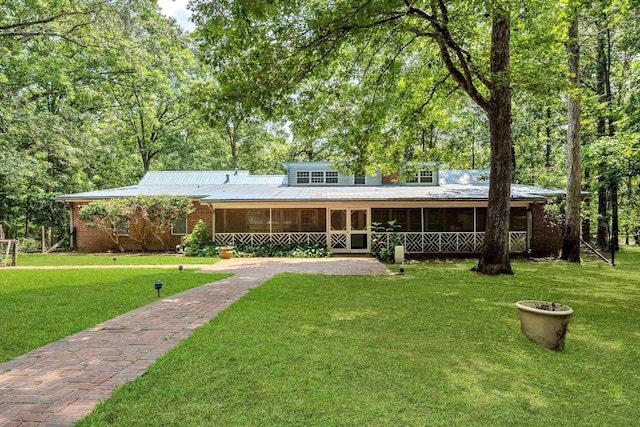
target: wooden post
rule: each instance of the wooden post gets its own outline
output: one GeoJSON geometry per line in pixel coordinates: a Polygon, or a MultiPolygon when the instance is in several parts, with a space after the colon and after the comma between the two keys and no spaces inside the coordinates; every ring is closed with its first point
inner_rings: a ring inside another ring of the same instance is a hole
{"type": "Polygon", "coordinates": [[[46,250],[45,233],[45,227],[43,226],[41,226],[41,253],[43,253],[44,254],[46,250]]]}
{"type": "Polygon", "coordinates": [[[19,240],[15,239],[17,240],[14,240],[14,246],[12,258],[12,266],[17,266],[17,257],[19,250],[19,240]]]}

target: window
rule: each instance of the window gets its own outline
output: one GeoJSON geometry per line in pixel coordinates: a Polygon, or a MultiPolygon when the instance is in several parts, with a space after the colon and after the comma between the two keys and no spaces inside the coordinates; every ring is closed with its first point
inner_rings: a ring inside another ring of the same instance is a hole
{"type": "Polygon", "coordinates": [[[296,174],[297,184],[339,184],[339,176],[337,171],[298,171],[296,174]]]}
{"type": "Polygon", "coordinates": [[[311,172],[311,183],[324,183],[324,172],[322,171],[315,171],[311,172]]]}
{"type": "Polygon", "coordinates": [[[421,170],[418,175],[418,179],[419,183],[433,183],[433,171],[431,171],[421,170]]]}
{"type": "Polygon", "coordinates": [[[298,171],[297,174],[297,183],[300,184],[308,184],[310,181],[309,176],[309,172],[307,171],[298,171]]]}
{"type": "Polygon", "coordinates": [[[429,170],[420,170],[416,175],[408,179],[404,182],[408,183],[431,184],[435,183],[434,182],[434,172],[429,170]]]}
{"type": "Polygon", "coordinates": [[[124,219],[122,220],[121,220],[116,224],[115,229],[119,235],[127,235],[128,233],[129,225],[128,220],[124,219]]]}
{"type": "Polygon", "coordinates": [[[357,185],[365,185],[366,183],[366,179],[365,175],[355,175],[354,178],[354,184],[357,185]]]}
{"type": "Polygon", "coordinates": [[[183,218],[178,218],[172,225],[172,229],[171,231],[172,235],[186,235],[187,233],[187,218],[185,217],[181,217],[183,218]]]}
{"type": "Polygon", "coordinates": [[[447,209],[425,209],[425,231],[436,232],[470,232],[474,231],[473,214],[473,208],[451,208],[447,209]]]}
{"type": "Polygon", "coordinates": [[[336,171],[327,171],[326,174],[326,183],[329,184],[337,184],[338,182],[338,172],[336,171]]]}

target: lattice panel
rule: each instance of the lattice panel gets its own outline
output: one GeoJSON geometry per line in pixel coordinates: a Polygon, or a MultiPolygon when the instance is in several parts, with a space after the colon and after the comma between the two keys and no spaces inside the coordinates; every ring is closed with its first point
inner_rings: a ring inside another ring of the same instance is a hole
{"type": "Polygon", "coordinates": [[[256,234],[252,234],[252,242],[251,244],[255,246],[262,245],[267,245],[271,243],[271,235],[267,233],[254,233],[256,234]]]}
{"type": "Polygon", "coordinates": [[[372,233],[372,252],[377,253],[379,252],[381,248],[389,246],[388,245],[388,241],[389,237],[388,233],[372,233]]]}
{"type": "Polygon", "coordinates": [[[419,253],[423,251],[423,244],[422,233],[404,233],[405,247],[405,251],[408,253],[419,253]]]}
{"type": "Polygon", "coordinates": [[[478,232],[476,233],[475,234],[475,243],[476,251],[478,252],[482,252],[483,248],[485,233],[483,232],[478,232]]]}
{"type": "Polygon", "coordinates": [[[527,233],[525,232],[510,232],[509,238],[510,248],[510,252],[526,252],[526,247],[527,233]]]}
{"type": "Polygon", "coordinates": [[[428,232],[423,234],[423,250],[427,253],[440,252],[440,233],[428,232]]]}
{"type": "Polygon", "coordinates": [[[233,245],[234,243],[234,234],[232,233],[216,233],[215,236],[215,243],[218,245],[233,245]]]}
{"type": "Polygon", "coordinates": [[[331,249],[346,249],[347,245],[347,235],[345,234],[332,234],[331,237],[331,249]]]}
{"type": "Polygon", "coordinates": [[[291,239],[291,234],[287,233],[275,233],[271,235],[271,243],[275,245],[286,245],[290,243],[291,239]]]}
{"type": "Polygon", "coordinates": [[[311,244],[317,244],[321,246],[326,247],[327,243],[327,235],[324,233],[310,233],[312,234],[307,234],[308,238],[308,242],[311,244]]]}
{"type": "Polygon", "coordinates": [[[475,238],[474,233],[470,232],[462,232],[458,234],[458,246],[457,248],[459,252],[474,252],[475,248],[475,238]]]}
{"type": "Polygon", "coordinates": [[[458,233],[441,233],[441,252],[458,252],[458,246],[457,241],[458,233]]]}

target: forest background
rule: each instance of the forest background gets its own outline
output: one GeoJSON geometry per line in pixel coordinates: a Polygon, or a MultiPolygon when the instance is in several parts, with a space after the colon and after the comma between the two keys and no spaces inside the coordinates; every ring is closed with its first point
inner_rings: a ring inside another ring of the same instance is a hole
{"type": "MultiPolygon", "coordinates": [[[[24,247],[37,246],[41,226],[52,229],[56,241],[68,234],[66,207],[53,201],[55,195],[134,184],[147,170],[184,170],[245,169],[257,174],[283,173],[283,161],[331,160],[344,170],[370,172],[377,167],[390,172],[404,162],[438,161],[441,168],[490,168],[489,130],[485,113],[465,96],[427,45],[411,53],[401,38],[384,40],[374,52],[326,52],[344,55],[343,68],[359,66],[361,78],[340,79],[340,70],[335,68],[295,86],[264,70],[278,62],[265,45],[234,53],[221,41],[231,33],[213,7],[240,8],[248,3],[240,1],[191,2],[196,29],[187,33],[171,18],[164,17],[155,1],[60,0],[0,2],[0,224],[7,238],[22,238],[24,247]]],[[[636,234],[640,228],[640,82],[640,3],[636,0],[598,0],[580,4],[580,51],[583,188],[594,196],[582,205],[583,235],[595,238],[602,247],[608,245],[612,217],[616,217],[621,236],[636,234]]],[[[514,182],[549,187],[566,188],[568,72],[566,48],[568,24],[567,3],[524,0],[513,3],[513,109],[512,130],[514,182]]],[[[475,49],[472,29],[481,27],[481,2],[468,2],[467,37],[470,49],[475,49]]],[[[288,1],[292,8],[312,3],[288,1]]]]}

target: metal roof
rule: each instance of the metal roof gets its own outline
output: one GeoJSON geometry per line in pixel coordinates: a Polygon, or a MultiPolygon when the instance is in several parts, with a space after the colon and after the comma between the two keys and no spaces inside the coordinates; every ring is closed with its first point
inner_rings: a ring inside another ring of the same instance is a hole
{"type": "Polygon", "coordinates": [[[242,170],[225,170],[221,171],[148,171],[138,184],[145,186],[160,186],[183,185],[208,185],[223,184],[227,178],[235,177],[248,176],[250,171],[242,170]]]}
{"type": "MultiPolygon", "coordinates": [[[[251,175],[246,171],[224,171],[190,172],[173,171],[167,172],[148,172],[138,185],[59,196],[55,199],[62,201],[79,201],[143,195],[162,195],[185,196],[200,200],[206,203],[241,201],[319,201],[370,200],[374,201],[389,200],[486,200],[488,196],[489,181],[483,178],[489,175],[487,170],[441,170],[439,174],[439,186],[413,185],[343,186],[332,185],[316,186],[287,186],[287,175],[251,175]]],[[[512,199],[539,200],[559,194],[564,194],[564,190],[548,189],[525,185],[511,184],[511,195],[512,199]]]]}

